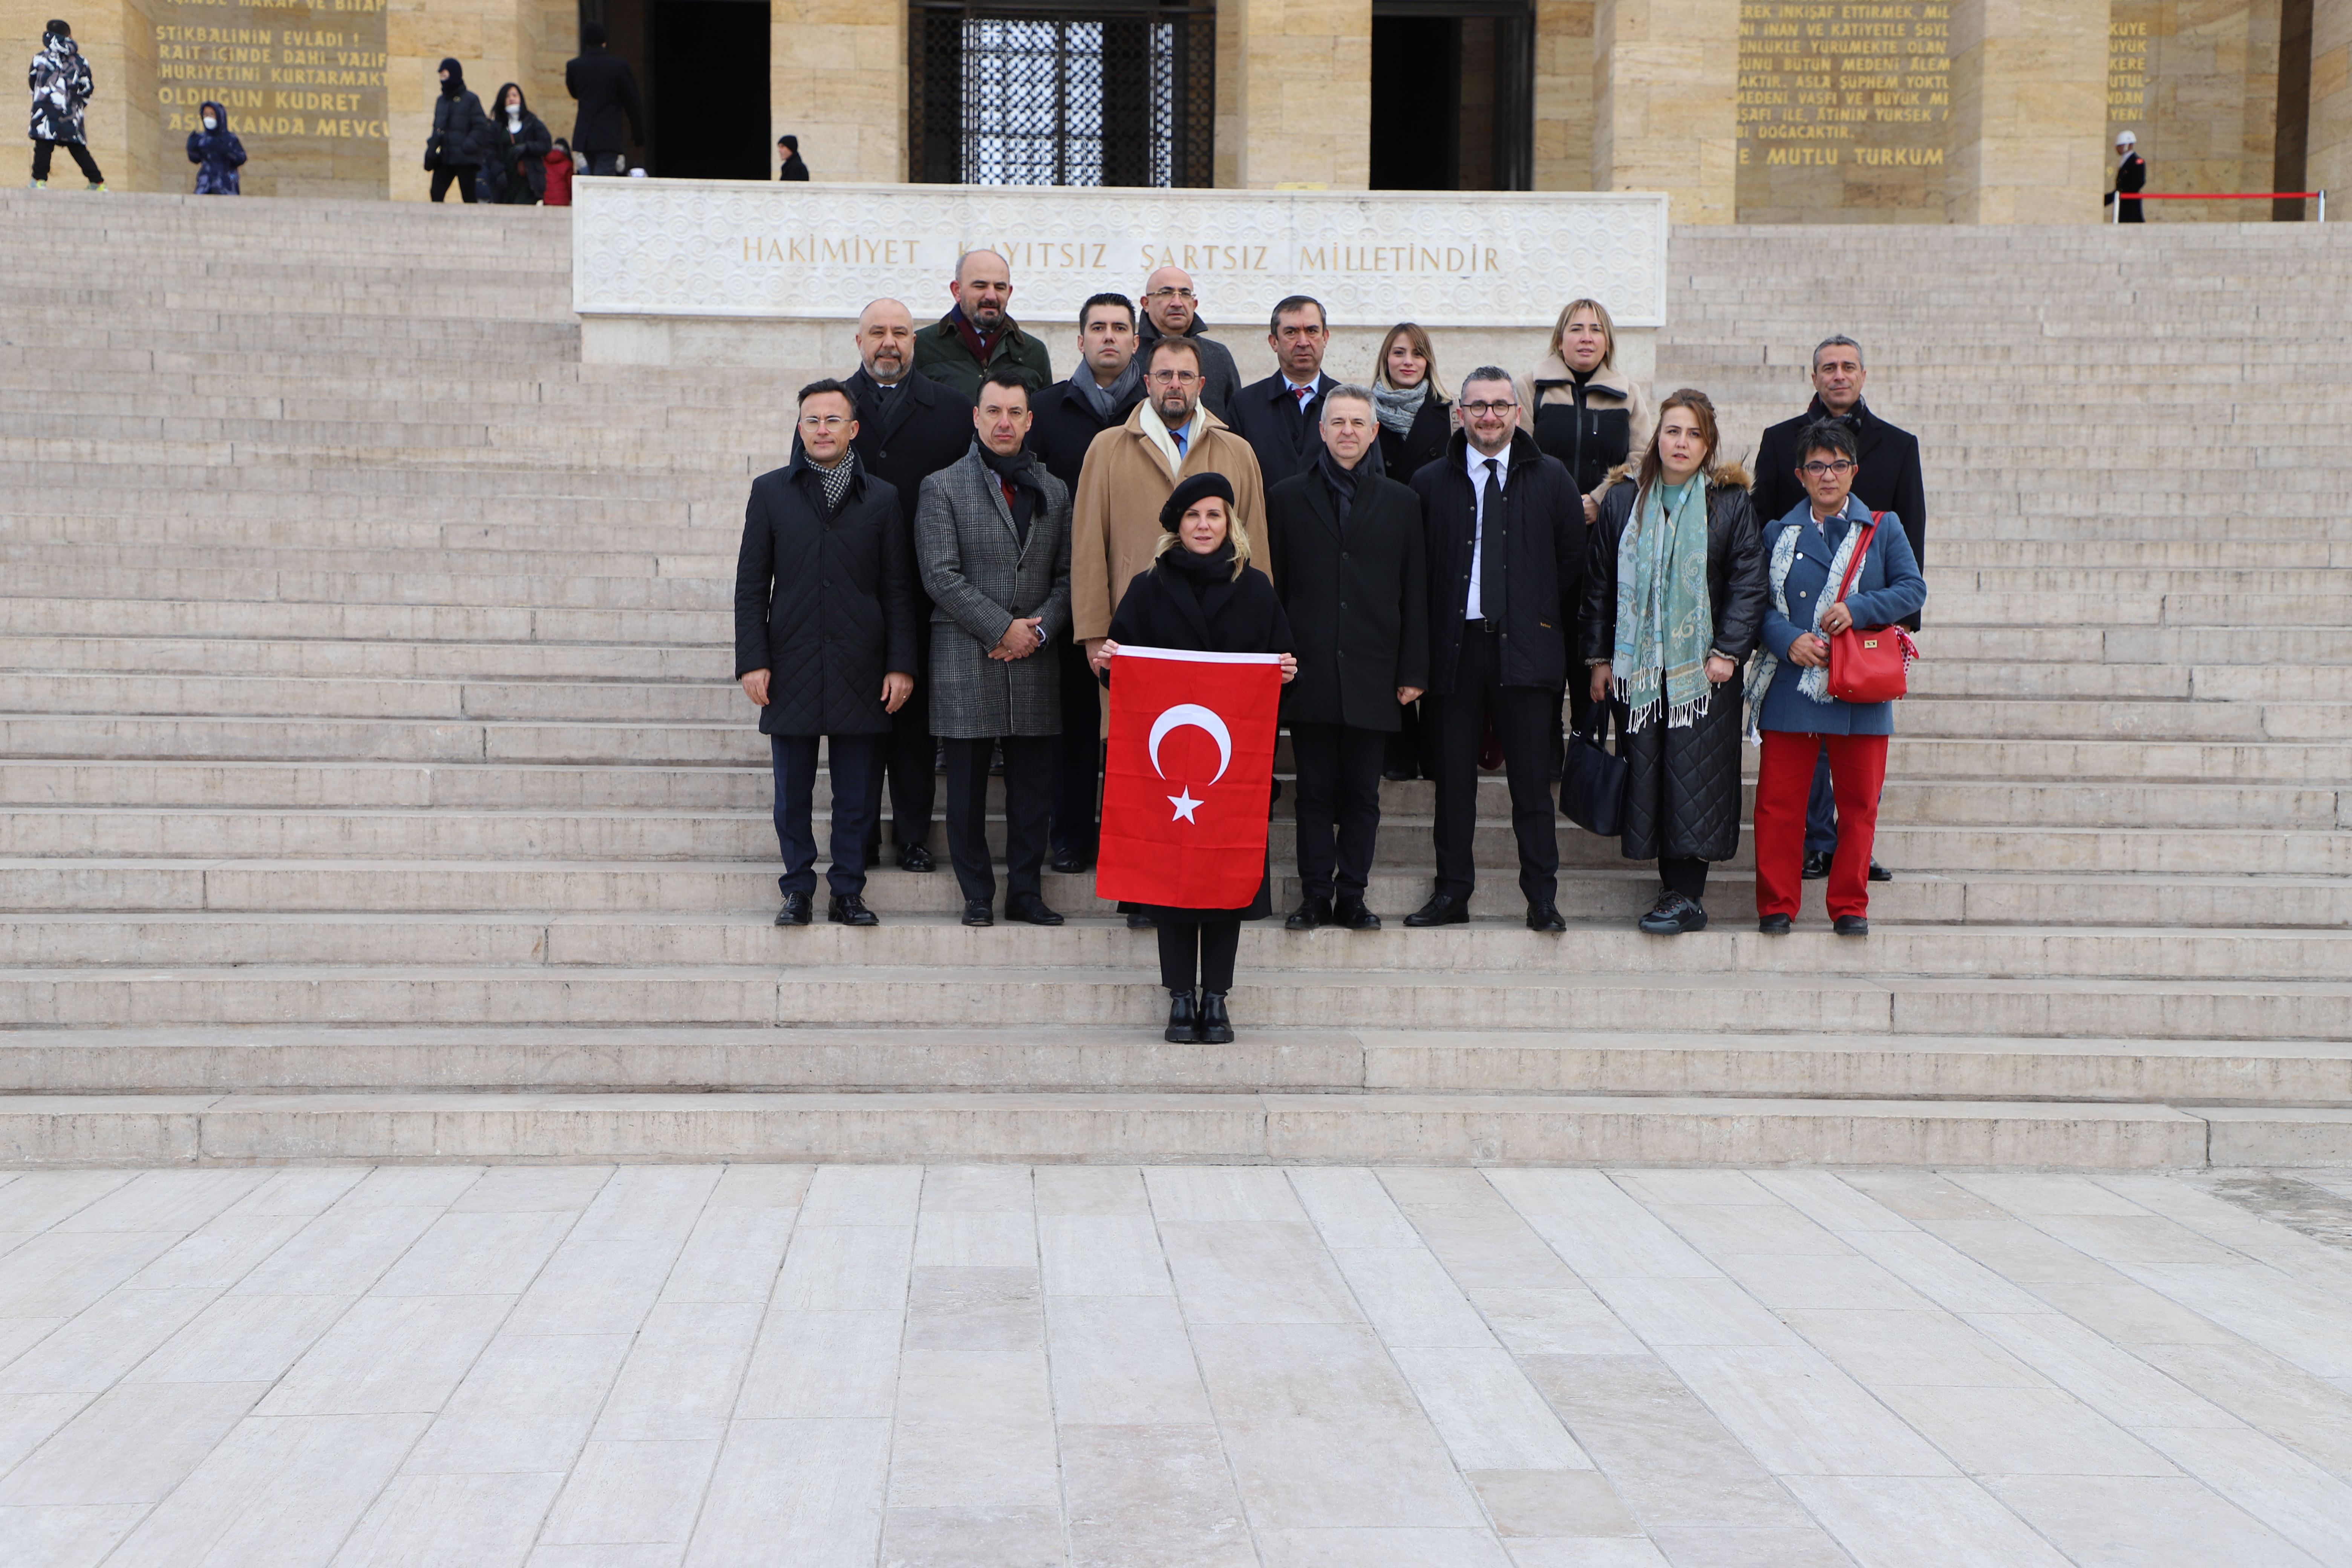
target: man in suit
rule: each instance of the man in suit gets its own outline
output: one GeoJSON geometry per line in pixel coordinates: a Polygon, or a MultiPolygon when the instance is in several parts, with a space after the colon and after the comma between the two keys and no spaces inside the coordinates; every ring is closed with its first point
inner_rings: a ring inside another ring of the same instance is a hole
{"type": "Polygon", "coordinates": [[[644,110],[638,89],[628,63],[609,51],[605,25],[592,21],[582,26],[583,52],[565,65],[566,90],[580,104],[571,144],[573,150],[586,158],[588,174],[615,175],[626,173],[622,135],[625,119],[629,142],[642,146],[644,110]]]}
{"type": "MultiPolygon", "coordinates": [[[[1842,333],[1823,340],[1813,352],[1811,377],[1815,395],[1804,414],[1767,428],[1760,439],[1751,498],[1759,524],[1768,527],[1808,501],[1796,449],[1802,432],[1818,418],[1832,418],[1844,426],[1853,437],[1861,458],[1851,493],[1874,512],[1891,512],[1900,522],[1916,561],[1925,567],[1926,508],[1921,458],[1917,437],[1873,414],[1863,396],[1867,373],[1862,346],[1842,333]]],[[[1834,798],[1825,750],[1818,762],[1808,809],[1803,875],[1808,880],[1827,878],[1836,845],[1834,798]]],[[[1871,881],[1891,881],[1893,874],[1873,858],[1868,872],[1871,881]]],[[[1915,614],[1905,624],[1916,630],[1920,620],[1915,614]]]]}
{"type": "Polygon", "coordinates": [[[1227,418],[1233,397],[1242,384],[1233,354],[1224,344],[1206,335],[1207,326],[1198,314],[1193,279],[1182,268],[1171,265],[1156,268],[1147,279],[1143,299],[1144,317],[1139,327],[1144,351],[1163,337],[1186,338],[1199,347],[1203,380],[1201,402],[1220,418],[1227,418]]]}
{"type": "Polygon", "coordinates": [[[1320,371],[1329,335],[1322,306],[1311,297],[1291,296],[1278,302],[1272,314],[1268,340],[1279,364],[1276,374],[1237,391],[1226,422],[1249,442],[1257,458],[1262,477],[1268,487],[1315,467],[1322,445],[1317,433],[1320,418],[1320,400],[1335,382],[1320,371]]]}
{"type": "Polygon", "coordinates": [[[1008,263],[996,251],[971,250],[960,258],[949,288],[954,305],[941,320],[916,334],[914,368],[959,392],[969,405],[975,400],[982,377],[998,363],[1010,363],[1026,374],[1033,391],[1052,383],[1050,354],[1043,341],[1024,332],[1008,312],[1013,288],[1008,263]]]}
{"type": "Polygon", "coordinates": [[[978,439],[961,461],[923,481],[914,535],[925,588],[937,606],[930,622],[934,715],[947,752],[949,850],[965,902],[964,925],[991,926],[995,886],[985,828],[991,751],[1002,747],[1007,827],[1008,918],[1052,927],[1064,921],[1042,899],[1041,874],[1060,706],[1058,671],[1048,647],[1066,641],[1070,572],[1068,490],[1024,447],[1032,422],[1026,380],[1016,366],[998,366],[983,380],[972,420],[978,439]]]}
{"type": "MultiPolygon", "coordinates": [[[[1090,297],[1082,307],[1078,331],[1079,368],[1068,378],[1035,396],[1027,447],[1068,490],[1076,490],[1088,447],[1104,430],[1121,425],[1144,396],[1143,363],[1138,358],[1135,306],[1122,294],[1105,292],[1090,297]]],[[[1093,864],[1097,846],[1096,783],[1100,771],[1100,689],[1076,637],[1064,635],[1050,653],[1060,671],[1062,729],[1056,750],[1052,868],[1062,874],[1081,872],[1093,864]]]]}
{"type": "Polygon", "coordinates": [[[1425,553],[1419,497],[1383,474],[1374,397],[1368,387],[1341,384],[1325,394],[1318,430],[1322,449],[1315,468],[1274,485],[1266,497],[1272,554],[1298,659],[1298,676],[1282,693],[1296,767],[1297,856],[1304,896],[1286,925],[1297,931],[1333,923],[1352,930],[1378,930],[1381,922],[1364,902],[1380,816],[1380,784],[1385,744],[1427,681],[1425,553]]]}
{"type": "Polygon", "coordinates": [[[1424,708],[1435,774],[1435,891],[1404,923],[1424,927],[1466,922],[1474,887],[1477,755],[1489,719],[1503,750],[1528,929],[1557,934],[1566,929],[1556,905],[1559,853],[1550,783],[1553,741],[1570,667],[1566,628],[1580,589],[1587,532],[1574,477],[1517,426],[1517,396],[1509,373],[1490,365],[1473,370],[1460,390],[1461,426],[1444,458],[1419,469],[1411,485],[1422,499],[1428,563],[1429,700],[1424,708]]]}
{"type": "Polygon", "coordinates": [[[2136,134],[2128,130],[2117,133],[2116,150],[2119,162],[2115,179],[2115,189],[2104,195],[2103,205],[2117,206],[2116,222],[2133,224],[2145,222],[2144,202],[2137,194],[2144,190],[2147,175],[2145,161],[2136,153],[2136,134]]]}
{"type": "Polygon", "coordinates": [[[780,170],[777,179],[781,182],[807,182],[810,177],[808,168],[800,154],[796,135],[787,134],[779,137],[780,170]]]}
{"type": "MultiPolygon", "coordinates": [[[[923,479],[961,458],[971,444],[971,403],[950,388],[913,373],[915,330],[905,304],[883,298],[869,304],[859,318],[857,341],[862,367],[845,383],[856,403],[859,424],[855,444],[864,467],[893,488],[911,531],[923,479]]],[[[935,866],[927,844],[933,816],[937,763],[924,648],[918,643],[915,692],[895,713],[886,763],[892,809],[892,832],[900,868],[929,873],[935,866]]],[[[915,610],[926,626],[933,607],[918,585],[915,610]]],[[[878,809],[874,848],[878,851],[878,809]]]]}
{"type": "Polygon", "coordinates": [[[895,491],[859,463],[853,443],[859,425],[849,389],[827,379],[805,386],[798,396],[797,448],[790,463],[754,480],[748,503],[734,594],[737,676],[772,743],[775,823],[784,866],[778,925],[808,925],[814,885],[812,800],[822,737],[832,787],[829,921],[861,928],[879,923],[864,901],[867,827],[892,716],[913,690],[918,636],[912,554],[907,526],[895,491]]]}

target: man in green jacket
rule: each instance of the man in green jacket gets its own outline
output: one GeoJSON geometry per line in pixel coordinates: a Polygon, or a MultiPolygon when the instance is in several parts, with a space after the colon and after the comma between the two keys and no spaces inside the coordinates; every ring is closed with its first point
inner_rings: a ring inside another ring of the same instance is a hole
{"type": "Polygon", "coordinates": [[[980,385],[990,370],[1008,363],[1028,374],[1033,394],[1054,381],[1047,348],[1043,342],[1023,331],[1006,311],[1013,288],[1007,261],[992,250],[973,250],[961,258],[949,290],[957,303],[942,320],[915,334],[915,369],[976,402],[980,385]]]}

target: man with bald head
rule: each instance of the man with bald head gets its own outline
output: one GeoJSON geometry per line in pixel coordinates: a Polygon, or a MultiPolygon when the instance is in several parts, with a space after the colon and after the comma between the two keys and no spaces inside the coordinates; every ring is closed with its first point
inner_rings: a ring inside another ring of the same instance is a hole
{"type": "Polygon", "coordinates": [[[1187,339],[1197,346],[1203,380],[1200,401],[1221,419],[1227,419],[1232,397],[1242,385],[1234,358],[1224,345],[1203,335],[1207,328],[1198,313],[1198,300],[1192,278],[1181,268],[1171,265],[1155,269],[1146,280],[1143,301],[1145,317],[1139,327],[1140,352],[1148,355],[1153,343],[1164,337],[1187,339]]]}
{"type": "Polygon", "coordinates": [[[980,384],[990,370],[1007,363],[1025,373],[1033,395],[1053,382],[1049,353],[1044,342],[1024,331],[1008,312],[1013,286],[1008,262],[992,250],[971,250],[959,259],[949,290],[954,302],[949,313],[915,335],[914,368],[961,394],[967,405],[975,401],[980,384]]]}
{"type": "MultiPolygon", "coordinates": [[[[895,299],[877,299],[859,317],[857,344],[861,365],[845,383],[854,400],[857,424],[853,447],[864,469],[894,487],[910,538],[923,479],[961,460],[972,444],[972,402],[951,387],[915,373],[917,332],[908,309],[895,299]]],[[[936,746],[929,727],[928,631],[917,642],[914,694],[894,712],[885,761],[898,864],[907,870],[929,871],[934,863],[927,844],[936,799],[936,746]]],[[[932,606],[918,584],[913,590],[919,626],[928,627],[932,606]]],[[[878,808],[867,817],[876,824],[877,843],[869,847],[867,864],[878,863],[878,808]]]]}

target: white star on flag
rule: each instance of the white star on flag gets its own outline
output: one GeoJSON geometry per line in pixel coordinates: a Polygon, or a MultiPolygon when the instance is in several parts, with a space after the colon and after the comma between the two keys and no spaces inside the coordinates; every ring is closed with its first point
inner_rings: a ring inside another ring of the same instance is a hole
{"type": "Polygon", "coordinates": [[[1168,797],[1176,810],[1171,821],[1180,820],[1197,824],[1197,819],[1193,814],[1196,807],[1204,802],[1190,796],[1188,784],[1178,797],[1168,797]]]}

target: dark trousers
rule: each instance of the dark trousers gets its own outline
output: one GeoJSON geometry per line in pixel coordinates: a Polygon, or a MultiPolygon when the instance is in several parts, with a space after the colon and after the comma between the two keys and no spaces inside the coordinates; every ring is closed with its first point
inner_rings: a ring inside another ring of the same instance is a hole
{"type": "Polygon", "coordinates": [[[621,152],[597,153],[587,153],[583,150],[588,164],[587,173],[593,175],[621,175],[626,173],[625,156],[621,152]]]}
{"type": "Polygon", "coordinates": [[[62,144],[86,178],[92,183],[104,184],[104,177],[86,145],[80,142],[58,142],[47,140],[36,140],[34,148],[31,177],[37,182],[48,180],[54,152],[62,144]]]}
{"type": "Polygon", "coordinates": [[[892,839],[899,849],[927,845],[933,818],[937,783],[938,744],[929,730],[927,689],[927,660],[925,668],[916,672],[915,690],[893,717],[885,762],[892,811],[892,839]]]}
{"type": "Polygon", "coordinates": [[[1665,858],[1657,862],[1663,889],[1667,891],[1679,892],[1695,903],[1702,903],[1708,875],[1709,862],[1696,858],[1665,858]]]}
{"type": "Polygon", "coordinates": [[[478,167],[441,164],[433,169],[430,189],[430,201],[442,203],[452,184],[457,185],[464,204],[472,205],[478,202],[477,180],[478,167]]]}
{"type": "Polygon", "coordinates": [[[1401,707],[1401,730],[1384,736],[1383,773],[1407,779],[1431,775],[1432,772],[1427,754],[1428,735],[1423,702],[1418,701],[1401,707]]]}
{"type": "Polygon", "coordinates": [[[1484,622],[1466,626],[1453,694],[1427,699],[1435,773],[1435,892],[1467,901],[1475,887],[1475,841],[1479,749],[1489,715],[1503,750],[1520,866],[1519,887],[1530,903],[1550,904],[1556,900],[1559,852],[1549,782],[1551,756],[1561,694],[1557,689],[1503,686],[1500,681],[1501,637],[1484,622]]]}
{"type": "Polygon", "coordinates": [[[1380,812],[1381,768],[1389,734],[1346,725],[1295,722],[1289,726],[1296,773],[1297,861],[1306,897],[1329,900],[1338,891],[1362,895],[1373,860],[1380,812]]]}
{"type": "Polygon", "coordinates": [[[962,896],[968,901],[993,901],[995,885],[986,829],[986,805],[992,752],[1001,743],[1004,757],[1003,779],[1007,824],[1008,896],[1040,895],[1055,739],[1052,737],[1007,737],[1001,739],[949,739],[944,742],[947,763],[946,827],[950,858],[962,896]]]}
{"type": "Polygon", "coordinates": [[[1100,734],[1100,685],[1087,666],[1084,644],[1074,638],[1066,640],[1058,652],[1061,664],[1060,699],[1064,727],[1056,743],[1051,838],[1057,850],[1091,863],[1097,855],[1099,784],[1103,760],[1100,734]]]}
{"type": "Polygon", "coordinates": [[[1162,985],[1171,991],[1200,990],[1222,994],[1230,992],[1234,982],[1241,922],[1237,919],[1195,920],[1173,918],[1162,913],[1157,927],[1162,985]]]}
{"type": "MultiPolygon", "coordinates": [[[[878,735],[829,736],[826,748],[831,793],[829,889],[835,899],[862,893],[866,884],[866,846],[884,738],[878,735]]],[[[785,870],[778,881],[782,893],[814,893],[815,846],[813,826],[813,794],[818,762],[818,738],[814,736],[771,736],[775,791],[774,819],[785,870]]]]}

